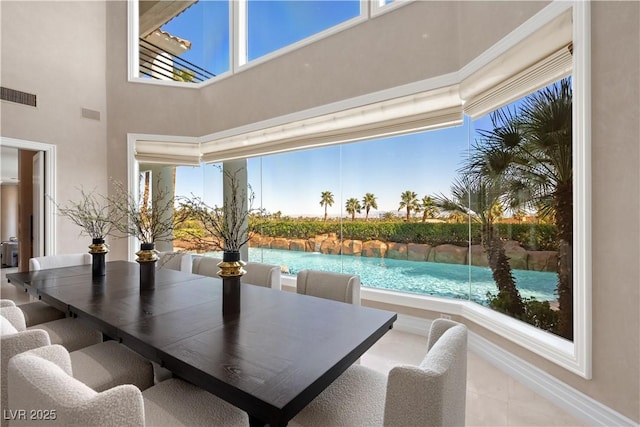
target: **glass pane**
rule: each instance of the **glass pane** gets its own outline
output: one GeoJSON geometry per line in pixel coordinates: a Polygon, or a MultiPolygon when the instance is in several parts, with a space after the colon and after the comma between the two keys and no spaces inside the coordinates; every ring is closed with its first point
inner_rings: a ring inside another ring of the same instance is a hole
{"type": "MultiPolygon", "coordinates": [[[[201,163],[199,167],[185,166],[176,166],[175,183],[175,204],[178,209],[188,200],[195,203],[202,202],[212,208],[221,207],[223,202],[222,191],[222,163],[210,164],[201,163]]],[[[201,223],[194,218],[189,218],[177,227],[176,226],[174,248],[187,250],[192,252],[205,253],[213,251],[213,245],[210,238],[204,230],[201,223]]]]}
{"type": "Polygon", "coordinates": [[[360,15],[360,0],[294,0],[277,1],[249,0],[247,14],[248,42],[248,60],[250,61],[287,46],[360,15]]]}
{"type": "MultiPolygon", "coordinates": [[[[249,259],[282,266],[283,273],[294,274],[303,268],[322,269],[321,254],[339,255],[341,211],[340,146],[308,150],[265,156],[258,160],[250,159],[248,172],[250,183],[254,188],[261,187],[259,198],[265,214],[262,220],[256,222],[258,233],[250,248],[249,259]]],[[[331,267],[331,271],[340,271],[341,267],[337,264],[331,267]]]]}
{"type": "MultiPolygon", "coordinates": [[[[230,49],[229,0],[209,0],[197,2],[162,26],[161,30],[173,36],[185,40],[190,43],[190,48],[180,55],[182,59],[215,75],[221,74],[230,70],[230,49]]],[[[182,66],[187,69],[194,69],[189,63],[182,66]]]]}
{"type": "Polygon", "coordinates": [[[573,207],[572,112],[571,78],[555,83],[475,121],[468,163],[463,172],[468,174],[473,225],[472,264],[483,267],[472,267],[471,277],[474,300],[496,310],[572,340],[572,295],[573,291],[572,250],[573,207]]]}

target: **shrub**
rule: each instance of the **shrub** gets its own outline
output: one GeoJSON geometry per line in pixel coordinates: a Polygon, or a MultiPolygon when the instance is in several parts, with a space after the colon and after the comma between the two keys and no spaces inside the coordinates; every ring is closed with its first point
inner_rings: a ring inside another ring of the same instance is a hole
{"type": "MultiPolygon", "coordinates": [[[[328,221],[301,218],[297,219],[256,219],[251,220],[251,228],[263,236],[308,239],[320,234],[335,233],[344,239],[367,240],[380,240],[401,243],[421,243],[436,245],[448,243],[466,247],[470,239],[472,244],[481,244],[481,225],[476,223],[470,225],[466,224],[408,222],[398,221],[342,221],[338,220],[328,221]]],[[[556,227],[552,225],[512,224],[496,224],[496,228],[500,236],[506,240],[516,240],[527,250],[555,250],[555,241],[556,227]]]]}

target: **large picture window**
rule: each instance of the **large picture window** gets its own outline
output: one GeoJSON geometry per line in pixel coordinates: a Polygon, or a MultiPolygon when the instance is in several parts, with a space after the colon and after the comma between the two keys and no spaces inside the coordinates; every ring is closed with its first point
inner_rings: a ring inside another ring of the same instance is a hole
{"type": "MultiPolygon", "coordinates": [[[[451,86],[426,86],[407,93],[408,86],[344,101],[337,110],[322,108],[307,110],[293,121],[283,117],[197,138],[171,138],[170,151],[182,154],[178,164],[191,164],[195,158],[208,163],[243,160],[247,168],[247,179],[266,215],[253,221],[259,237],[251,243],[249,258],[267,262],[270,251],[277,250],[283,269],[291,273],[333,256],[340,269],[363,275],[364,295],[372,301],[461,316],[582,376],[590,378],[590,223],[588,27],[588,6],[555,2],[457,74],[460,80],[451,86]],[[434,271],[435,286],[412,285],[402,289],[380,290],[397,271],[417,276],[425,266],[446,270],[448,277],[434,271]],[[382,268],[382,282],[364,277],[373,270],[372,261],[382,268]],[[297,268],[291,258],[305,254],[304,265],[297,268]],[[457,157],[454,167],[440,155],[457,157]],[[523,55],[531,56],[525,69],[520,65],[523,55]],[[452,174],[442,180],[439,167],[452,174]],[[451,135],[460,130],[461,139],[451,135]]],[[[167,143],[146,135],[130,135],[132,157],[161,161],[167,143]]]]}

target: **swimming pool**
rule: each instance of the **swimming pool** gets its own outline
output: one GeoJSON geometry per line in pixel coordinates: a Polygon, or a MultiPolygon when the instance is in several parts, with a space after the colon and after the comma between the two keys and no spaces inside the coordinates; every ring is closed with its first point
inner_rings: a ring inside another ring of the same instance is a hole
{"type": "MultiPolygon", "coordinates": [[[[487,304],[487,292],[498,293],[490,268],[462,265],[352,256],[329,255],[317,253],[271,249],[249,248],[249,257],[250,261],[279,265],[287,268],[291,275],[303,269],[312,269],[346,273],[359,275],[363,286],[436,296],[465,299],[469,299],[482,304],[487,304]]],[[[555,293],[557,282],[557,273],[522,270],[513,270],[513,274],[522,297],[534,297],[538,300],[556,301],[557,297],[555,293]]]]}

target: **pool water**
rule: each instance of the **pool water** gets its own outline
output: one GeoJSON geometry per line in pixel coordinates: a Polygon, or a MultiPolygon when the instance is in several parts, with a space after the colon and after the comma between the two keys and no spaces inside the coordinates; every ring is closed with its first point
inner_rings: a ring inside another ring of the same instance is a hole
{"type": "MultiPolygon", "coordinates": [[[[481,304],[487,304],[487,292],[498,293],[490,268],[484,267],[428,262],[423,262],[355,256],[328,255],[319,253],[269,249],[249,248],[249,257],[250,261],[279,265],[285,267],[291,275],[303,269],[311,269],[346,273],[359,275],[363,286],[451,298],[470,299],[481,304]]],[[[512,270],[516,283],[522,297],[533,297],[541,301],[556,301],[557,273],[522,270],[512,270]]]]}

